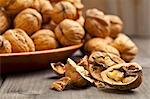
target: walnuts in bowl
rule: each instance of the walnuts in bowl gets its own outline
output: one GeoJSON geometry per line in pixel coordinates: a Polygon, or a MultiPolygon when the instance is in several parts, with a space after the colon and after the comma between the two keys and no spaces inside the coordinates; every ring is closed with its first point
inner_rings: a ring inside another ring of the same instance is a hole
{"type": "Polygon", "coordinates": [[[35,45],[35,48],[37,51],[44,50],[54,49],[57,48],[57,44],[58,46],[56,39],[55,34],[51,31],[47,29],[44,29],[40,30],[33,34],[31,37],[35,45]]]}
{"type": "Polygon", "coordinates": [[[19,13],[14,20],[14,27],[17,28],[23,29],[25,31],[30,35],[31,35],[35,32],[41,28],[42,21],[42,17],[40,13],[35,10],[35,9],[28,8],[24,10],[19,13]]]}
{"type": "Polygon", "coordinates": [[[31,38],[26,34],[27,33],[20,29],[14,29],[10,30],[12,29],[8,30],[2,35],[11,43],[12,47],[12,52],[17,52],[15,53],[24,52],[30,52],[35,51],[35,47],[33,42],[31,38]]]}
{"type": "Polygon", "coordinates": [[[55,29],[55,32],[56,36],[61,44],[64,46],[74,45],[77,44],[81,43],[85,35],[85,32],[82,26],[77,22],[69,19],[66,19],[60,23],[55,29]]]}

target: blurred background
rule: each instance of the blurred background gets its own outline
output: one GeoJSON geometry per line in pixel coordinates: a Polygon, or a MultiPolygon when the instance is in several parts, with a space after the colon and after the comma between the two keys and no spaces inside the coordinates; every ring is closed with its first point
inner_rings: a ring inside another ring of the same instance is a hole
{"type": "Polygon", "coordinates": [[[140,37],[144,37],[149,38],[150,36],[150,0],[83,0],[83,3],[86,5],[84,10],[88,9],[89,8],[97,8],[105,12],[105,14],[114,14],[120,16],[124,22],[124,30],[123,32],[131,36],[140,37]]]}

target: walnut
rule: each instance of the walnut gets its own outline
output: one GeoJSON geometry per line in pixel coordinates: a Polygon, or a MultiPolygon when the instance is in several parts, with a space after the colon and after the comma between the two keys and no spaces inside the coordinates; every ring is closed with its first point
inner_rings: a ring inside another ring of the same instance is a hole
{"type": "Polygon", "coordinates": [[[0,6],[4,7],[6,10],[8,14],[14,15],[18,13],[24,9],[25,9],[32,6],[33,2],[33,0],[0,0],[0,6]]]}
{"type": "Polygon", "coordinates": [[[51,17],[54,22],[58,24],[59,23],[65,19],[70,19],[74,20],[78,19],[79,16],[77,10],[75,6],[69,2],[65,1],[60,1],[62,2],[59,2],[55,5],[53,10],[51,12],[51,17]]]}
{"type": "Polygon", "coordinates": [[[32,39],[35,45],[35,49],[38,51],[44,50],[48,50],[57,48],[57,43],[56,38],[54,34],[51,30],[45,29],[43,29],[38,31],[30,37],[32,38],[32,39]]]}
{"type": "Polygon", "coordinates": [[[115,38],[116,38],[118,34],[122,32],[123,27],[123,23],[121,19],[117,16],[113,15],[105,15],[105,17],[107,17],[109,19],[110,23],[110,37],[115,38]]]}
{"type": "Polygon", "coordinates": [[[53,9],[53,8],[49,0],[34,0],[34,2],[32,6],[32,8],[34,8],[39,12],[40,12],[43,18],[43,22],[46,23],[48,23],[50,21],[51,17],[50,18],[50,13],[53,9]]]}
{"type": "Polygon", "coordinates": [[[116,54],[114,55],[120,56],[119,51],[115,48],[109,45],[107,44],[109,44],[106,39],[100,38],[93,38],[91,39],[85,43],[84,47],[84,51],[88,54],[90,54],[94,51],[99,51],[109,53],[116,54]]]}
{"type": "Polygon", "coordinates": [[[101,77],[102,77],[104,83],[110,87],[108,88],[111,88],[121,90],[129,90],[134,89],[140,86],[143,80],[143,76],[142,67],[136,63],[120,63],[122,64],[118,64],[111,67],[105,70],[101,73],[101,77]]]}
{"type": "Polygon", "coordinates": [[[20,28],[27,32],[28,34],[29,35],[30,35],[35,32],[41,28],[42,18],[42,17],[39,12],[38,12],[34,9],[28,8],[24,10],[19,13],[14,20],[14,27],[16,28],[20,28]]]}
{"type": "Polygon", "coordinates": [[[11,30],[12,29],[8,30],[2,35],[11,43],[12,47],[12,52],[30,52],[35,51],[35,47],[33,41],[32,40],[23,30],[19,29],[13,29],[11,30]]]}
{"type": "Polygon", "coordinates": [[[44,29],[48,29],[54,31],[55,27],[56,29],[57,24],[53,21],[51,20],[49,23],[42,25],[43,30],[44,29]]]}
{"type": "Polygon", "coordinates": [[[109,36],[110,32],[109,25],[110,27],[109,21],[104,15],[104,13],[96,9],[90,9],[86,11],[85,26],[85,28],[90,35],[93,36],[105,38],[107,36],[109,36]]]}
{"type": "Polygon", "coordinates": [[[80,16],[76,21],[82,26],[84,26],[85,20],[83,16],[80,16]]]}
{"type": "Polygon", "coordinates": [[[0,34],[4,32],[8,27],[9,25],[9,21],[7,16],[3,8],[0,8],[0,34]]]}
{"type": "Polygon", "coordinates": [[[82,26],[77,22],[69,19],[66,19],[63,21],[56,27],[55,32],[58,39],[63,46],[66,46],[73,45],[81,43],[83,38],[84,38],[85,32],[82,26]]]}
{"type": "Polygon", "coordinates": [[[111,45],[117,49],[118,49],[119,53],[120,51],[121,57],[121,58],[125,60],[126,62],[130,62],[131,60],[135,58],[135,57],[138,52],[138,48],[137,47],[134,43],[129,37],[124,34],[119,34],[112,44],[111,45]]]}
{"type": "Polygon", "coordinates": [[[10,42],[7,40],[2,36],[0,36],[0,54],[5,53],[11,53],[12,51],[10,42]]]}

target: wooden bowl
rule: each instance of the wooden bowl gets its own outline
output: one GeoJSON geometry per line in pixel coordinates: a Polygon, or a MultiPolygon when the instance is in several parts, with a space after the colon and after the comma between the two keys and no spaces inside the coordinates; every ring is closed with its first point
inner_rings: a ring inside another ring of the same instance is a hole
{"type": "Polygon", "coordinates": [[[20,53],[3,54],[0,54],[0,72],[2,73],[19,72],[32,70],[37,69],[43,69],[48,67],[51,61],[52,62],[56,62],[65,60],[69,57],[77,50],[81,47],[82,47],[83,43],[80,44],[66,47],[56,49],[41,51],[32,52],[20,53]]]}

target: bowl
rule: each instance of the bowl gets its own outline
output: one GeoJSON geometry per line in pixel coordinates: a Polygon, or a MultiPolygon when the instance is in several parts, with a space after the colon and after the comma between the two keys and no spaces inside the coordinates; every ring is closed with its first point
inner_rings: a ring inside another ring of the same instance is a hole
{"type": "Polygon", "coordinates": [[[49,64],[52,62],[64,61],[65,60],[68,58],[76,51],[81,47],[82,47],[83,43],[79,43],[81,44],[66,47],[54,49],[42,51],[29,52],[19,53],[4,54],[0,54],[0,72],[3,73],[20,72],[24,71],[28,71],[38,69],[42,69],[46,68],[50,66],[49,64]]]}

